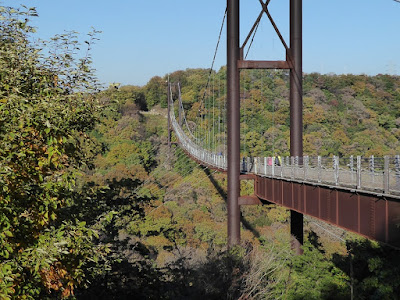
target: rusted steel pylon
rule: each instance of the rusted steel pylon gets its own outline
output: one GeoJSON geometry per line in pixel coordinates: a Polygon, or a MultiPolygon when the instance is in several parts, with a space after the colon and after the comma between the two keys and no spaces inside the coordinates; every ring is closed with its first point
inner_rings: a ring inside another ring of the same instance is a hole
{"type": "Polygon", "coordinates": [[[238,202],[240,195],[240,182],[239,178],[240,174],[240,82],[238,65],[240,58],[239,33],[239,0],[228,0],[227,3],[227,135],[228,139],[227,143],[228,157],[228,172],[227,176],[228,182],[228,198],[227,202],[228,208],[228,247],[232,246],[240,242],[240,210],[238,202]]]}
{"type": "MultiPolygon", "coordinates": [[[[240,243],[240,210],[238,200],[240,196],[240,69],[290,69],[290,138],[290,155],[302,157],[303,152],[302,91],[302,0],[290,0],[290,49],[286,44],[272,18],[268,10],[269,0],[259,0],[262,7],[262,12],[251,30],[242,47],[240,47],[240,23],[239,0],[227,0],[227,103],[228,163],[228,247],[240,243]],[[244,60],[243,50],[250,37],[253,33],[263,13],[266,13],[281,41],[286,50],[286,61],[252,61],[244,60]]],[[[297,253],[301,253],[300,247],[303,242],[303,215],[291,210],[291,232],[295,239],[293,245],[297,253]]]]}

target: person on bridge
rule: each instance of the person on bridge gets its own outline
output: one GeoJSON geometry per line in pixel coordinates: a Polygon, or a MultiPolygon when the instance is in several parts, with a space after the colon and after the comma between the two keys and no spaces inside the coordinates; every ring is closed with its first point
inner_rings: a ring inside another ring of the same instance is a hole
{"type": "Polygon", "coordinates": [[[281,157],[276,154],[275,155],[275,165],[277,166],[281,166],[282,161],[281,157]]]}
{"type": "Polygon", "coordinates": [[[245,157],[243,157],[242,160],[242,170],[240,171],[244,172],[247,172],[247,166],[245,157]]]}

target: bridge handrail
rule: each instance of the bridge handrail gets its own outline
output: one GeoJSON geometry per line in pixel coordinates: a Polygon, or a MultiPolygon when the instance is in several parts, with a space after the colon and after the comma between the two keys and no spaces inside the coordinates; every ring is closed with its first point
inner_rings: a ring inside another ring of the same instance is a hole
{"type": "Polygon", "coordinates": [[[226,155],[216,153],[206,150],[193,142],[185,133],[181,127],[176,120],[174,111],[172,108],[170,111],[170,118],[171,124],[181,146],[193,157],[198,160],[203,162],[207,165],[218,169],[227,170],[227,164],[226,155]]]}
{"type": "Polygon", "coordinates": [[[393,157],[389,156],[381,157],[363,157],[359,156],[341,157],[335,156],[329,157],[313,156],[293,157],[284,157],[279,165],[275,163],[275,157],[258,157],[250,159],[245,159],[246,162],[241,166],[242,172],[254,173],[260,176],[265,176],[303,182],[308,182],[327,185],[337,187],[351,188],[356,190],[369,191],[387,194],[400,195],[400,158],[398,155],[393,157]]]}

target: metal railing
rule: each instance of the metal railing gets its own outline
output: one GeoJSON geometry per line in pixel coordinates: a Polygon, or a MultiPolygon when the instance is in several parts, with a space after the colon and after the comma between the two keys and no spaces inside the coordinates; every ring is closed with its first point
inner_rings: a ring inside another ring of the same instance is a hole
{"type": "Polygon", "coordinates": [[[171,124],[178,139],[180,144],[191,156],[200,161],[211,167],[219,169],[226,170],[227,168],[227,162],[226,155],[216,153],[206,150],[193,142],[186,134],[176,120],[175,115],[172,108],[170,111],[170,116],[171,124]]]}
{"type": "Polygon", "coordinates": [[[268,177],[282,178],[295,181],[317,183],[332,186],[349,188],[357,190],[370,191],[380,193],[396,195],[400,195],[400,156],[373,157],[363,157],[359,156],[341,157],[336,156],[330,157],[323,157],[319,156],[315,157],[308,156],[300,157],[283,157],[278,165],[274,157],[258,157],[244,160],[252,162],[242,165],[242,171],[268,177]]]}
{"type": "MultiPolygon", "coordinates": [[[[400,195],[400,155],[395,156],[375,157],[363,157],[359,156],[341,157],[336,156],[330,157],[313,156],[295,157],[283,157],[277,161],[275,157],[258,157],[252,158],[248,157],[242,159],[240,168],[242,173],[253,173],[260,176],[265,176],[295,181],[306,182],[321,184],[337,187],[342,187],[365,191],[370,191],[380,193],[395,195],[400,195]]],[[[181,146],[193,157],[210,167],[225,170],[227,169],[227,157],[223,153],[218,154],[204,149],[192,141],[186,134],[176,120],[174,110],[170,109],[170,118],[172,126],[181,146]]]]}

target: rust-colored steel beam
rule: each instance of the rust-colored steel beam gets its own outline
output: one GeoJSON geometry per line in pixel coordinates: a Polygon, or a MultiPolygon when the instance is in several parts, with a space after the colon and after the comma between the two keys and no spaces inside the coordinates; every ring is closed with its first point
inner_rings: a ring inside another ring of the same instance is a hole
{"type": "MultiPolygon", "coordinates": [[[[290,44],[289,57],[292,67],[290,70],[290,155],[301,157],[303,156],[303,128],[302,105],[303,107],[302,90],[302,0],[290,0],[290,44]]],[[[302,253],[301,245],[303,244],[303,215],[295,210],[291,210],[291,233],[294,238],[292,245],[292,247],[298,255],[302,253]]]]}
{"type": "MultiPolygon", "coordinates": [[[[242,45],[241,50],[242,52],[244,48],[248,42],[251,37],[251,36],[257,27],[263,15],[264,11],[262,10],[257,18],[248,34],[248,35],[245,40],[243,44],[242,45]]],[[[271,0],[267,0],[265,3],[266,7],[269,5],[270,1],[271,0]]],[[[241,57],[242,58],[243,58],[242,54],[241,57]]]]}
{"type": "Polygon", "coordinates": [[[227,176],[228,186],[227,204],[228,208],[228,247],[238,244],[240,241],[240,210],[238,202],[240,195],[240,183],[239,179],[240,173],[240,80],[238,64],[240,57],[239,34],[239,0],[227,0],[227,138],[228,140],[227,145],[228,151],[227,155],[228,161],[228,172],[227,176]]]}
{"type": "Polygon", "coordinates": [[[268,4],[263,2],[262,0],[259,0],[260,3],[264,12],[266,13],[271,23],[271,24],[276,32],[276,33],[280,39],[282,43],[282,44],[287,51],[288,49],[288,47],[276,24],[269,12],[268,9],[268,4]]]}
{"type": "Polygon", "coordinates": [[[302,84],[302,0],[290,0],[290,45],[289,58],[294,67],[290,69],[290,155],[301,157],[303,156],[303,127],[302,110],[303,102],[302,91],[303,93],[302,84]]]}
{"type": "Polygon", "coordinates": [[[245,174],[241,174],[239,178],[241,180],[255,180],[257,176],[257,175],[249,173],[245,174]]]}
{"type": "Polygon", "coordinates": [[[400,199],[386,195],[382,195],[369,193],[356,193],[352,190],[333,188],[328,186],[314,185],[306,183],[302,183],[264,177],[257,177],[255,184],[255,195],[261,199],[283,206],[300,214],[305,214],[342,228],[356,233],[371,239],[386,243],[396,247],[400,247],[400,229],[398,226],[400,222],[399,218],[400,212],[400,199]]]}
{"type": "Polygon", "coordinates": [[[253,195],[247,195],[243,196],[240,196],[239,199],[239,205],[259,205],[263,204],[257,196],[253,195]]]}
{"type": "Polygon", "coordinates": [[[286,61],[264,61],[244,60],[240,60],[238,63],[238,68],[241,69],[290,69],[290,64],[286,61]]]}

